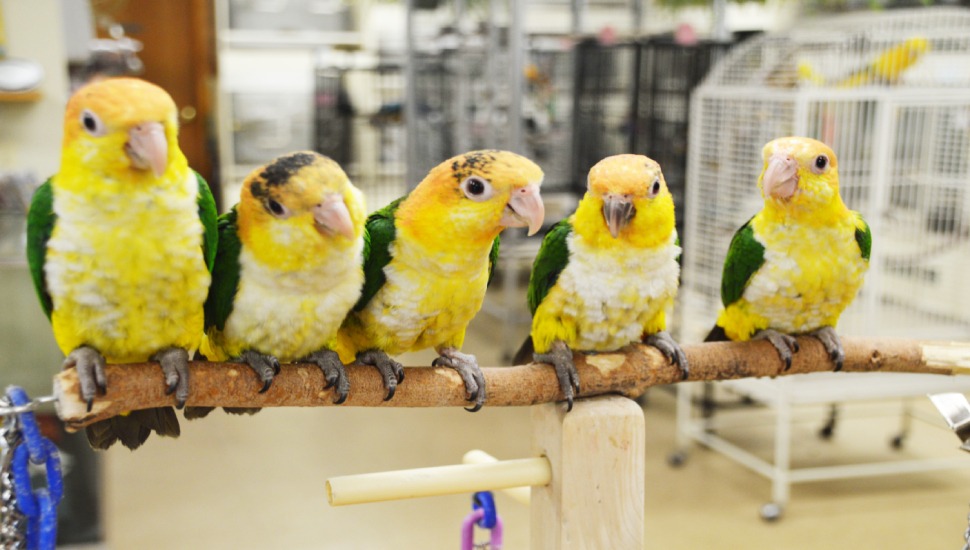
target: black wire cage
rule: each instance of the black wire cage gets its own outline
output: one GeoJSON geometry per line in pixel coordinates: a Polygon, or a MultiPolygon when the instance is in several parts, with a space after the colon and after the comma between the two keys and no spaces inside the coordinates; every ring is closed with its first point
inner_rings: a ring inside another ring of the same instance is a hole
{"type": "Polygon", "coordinates": [[[586,175],[591,167],[604,157],[624,153],[644,154],[657,161],[662,167],[666,181],[675,201],[678,233],[683,235],[690,101],[691,94],[717,60],[727,51],[732,43],[707,41],[689,45],[678,44],[669,38],[662,37],[639,41],[605,45],[593,41],[581,42],[576,48],[573,150],[573,190],[578,194],[585,193],[586,175]]]}

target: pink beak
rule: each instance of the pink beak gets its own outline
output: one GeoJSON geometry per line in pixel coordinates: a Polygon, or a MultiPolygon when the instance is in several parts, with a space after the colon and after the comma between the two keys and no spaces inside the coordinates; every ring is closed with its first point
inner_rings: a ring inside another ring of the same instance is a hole
{"type": "Polygon", "coordinates": [[[544,205],[540,196],[539,184],[529,184],[524,187],[513,190],[511,198],[505,208],[500,224],[506,227],[528,227],[528,236],[533,235],[541,229],[544,219],[544,205]]]}
{"type": "Polygon", "coordinates": [[[768,163],[763,175],[762,184],[764,195],[779,199],[788,199],[793,196],[798,187],[799,178],[797,172],[797,162],[789,155],[781,153],[775,153],[769,158],[768,163]]]}
{"type": "Polygon", "coordinates": [[[354,229],[350,214],[342,196],[338,194],[330,194],[323,201],[312,209],[317,230],[324,235],[331,236],[335,234],[339,234],[349,238],[354,238],[354,229]]]}
{"type": "Polygon", "coordinates": [[[129,158],[133,167],[140,170],[151,169],[156,177],[161,176],[165,171],[168,161],[168,146],[163,125],[158,122],[146,122],[133,127],[129,131],[129,139],[125,146],[125,151],[129,158]]]}

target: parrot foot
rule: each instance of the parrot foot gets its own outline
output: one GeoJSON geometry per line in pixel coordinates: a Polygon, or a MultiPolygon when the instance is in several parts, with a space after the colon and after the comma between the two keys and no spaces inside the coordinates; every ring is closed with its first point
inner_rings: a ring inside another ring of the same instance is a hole
{"type": "Polygon", "coordinates": [[[187,401],[189,390],[189,379],[188,366],[189,358],[188,351],[182,348],[172,347],[159,351],[150,358],[160,363],[167,387],[165,395],[175,394],[176,402],[176,408],[182,409],[187,401]]]}
{"type": "Polygon", "coordinates": [[[792,354],[799,352],[799,346],[795,337],[777,331],[773,329],[764,329],[755,333],[751,340],[767,340],[774,346],[785,365],[784,370],[786,371],[790,369],[792,361],[792,354]]]}
{"type": "Polygon", "coordinates": [[[828,353],[830,358],[835,364],[834,372],[842,369],[845,356],[840,340],[833,327],[827,326],[808,333],[819,339],[828,353]]]}
{"type": "Polygon", "coordinates": [[[573,408],[574,398],[578,395],[580,387],[578,373],[575,368],[572,352],[564,342],[557,340],[553,344],[549,352],[544,354],[534,353],[534,362],[550,364],[554,366],[561,390],[567,403],[567,413],[573,408]]]}
{"type": "Polygon", "coordinates": [[[474,355],[463,353],[454,348],[447,347],[439,350],[439,357],[432,362],[432,366],[443,366],[456,370],[461,377],[465,386],[467,400],[474,402],[473,407],[465,409],[471,412],[476,412],[482,408],[486,399],[485,379],[474,355]]]}
{"type": "Polygon", "coordinates": [[[405,376],[403,366],[399,363],[391,359],[385,352],[375,349],[371,349],[357,354],[356,361],[361,364],[373,366],[378,369],[383,379],[385,387],[387,391],[384,401],[390,400],[395,394],[397,385],[403,381],[405,376]]]}
{"type": "Polygon", "coordinates": [[[281,369],[279,361],[275,356],[267,354],[263,354],[254,350],[246,350],[238,357],[237,361],[245,363],[254,371],[263,383],[262,387],[258,393],[265,393],[271,386],[275,375],[279,373],[281,369]]]}
{"type": "Polygon", "coordinates": [[[63,365],[64,369],[75,367],[79,381],[81,397],[87,403],[87,412],[91,412],[95,395],[99,392],[103,395],[106,391],[105,359],[97,350],[89,346],[80,346],[71,352],[64,360],[63,365]]]}
{"type": "Polygon", "coordinates": [[[687,380],[689,373],[689,367],[687,358],[682,349],[667,331],[660,331],[647,337],[645,343],[660,350],[669,361],[676,364],[680,369],[682,376],[682,380],[687,380]]]}
{"type": "Polygon", "coordinates": [[[309,355],[305,360],[319,366],[323,372],[325,380],[325,390],[334,386],[334,404],[341,404],[346,400],[350,387],[344,366],[336,352],[328,349],[322,349],[309,355]]]}

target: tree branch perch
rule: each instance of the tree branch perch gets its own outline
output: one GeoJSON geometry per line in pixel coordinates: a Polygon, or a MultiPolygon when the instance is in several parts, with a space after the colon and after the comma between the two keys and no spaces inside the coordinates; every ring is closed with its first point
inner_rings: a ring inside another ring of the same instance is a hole
{"type": "MultiPolygon", "coordinates": [[[[231,363],[191,362],[188,406],[265,407],[292,406],[312,407],[333,405],[333,391],[324,388],[324,380],[319,367],[309,364],[284,365],[269,391],[259,394],[261,384],[248,366],[231,363]]],[[[91,413],[81,398],[75,369],[68,369],[55,376],[54,385],[58,414],[71,430],[131,410],[174,405],[174,397],[165,395],[161,370],[156,362],[107,366],[108,392],[95,398],[91,413]]],[[[690,381],[785,375],[833,370],[832,364],[819,341],[810,337],[799,337],[800,351],[795,354],[790,371],[785,372],[775,350],[768,342],[718,342],[683,346],[690,364],[690,381]]],[[[844,372],[901,372],[951,375],[970,374],[970,343],[926,342],[911,340],[860,338],[842,338],[845,355],[844,372]]],[[[679,370],[653,347],[633,344],[618,352],[592,355],[574,354],[581,385],[580,397],[617,393],[636,397],[652,386],[680,382],[679,370]]],[[[467,406],[462,380],[449,368],[406,367],[406,377],[391,401],[383,401],[385,391],[376,368],[353,365],[346,368],[352,391],[342,407],[420,407],[467,406]]],[[[488,389],[487,406],[520,406],[562,400],[554,370],[547,365],[533,364],[519,366],[482,368],[488,389]]]]}

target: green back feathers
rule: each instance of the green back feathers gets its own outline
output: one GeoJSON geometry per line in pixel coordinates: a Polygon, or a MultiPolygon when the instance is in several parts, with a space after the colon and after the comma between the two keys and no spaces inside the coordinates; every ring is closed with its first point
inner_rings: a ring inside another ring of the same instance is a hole
{"type": "Polygon", "coordinates": [[[211,191],[208,185],[201,175],[193,171],[196,177],[198,184],[198,195],[197,200],[199,217],[204,229],[202,246],[204,258],[207,267],[210,272],[212,271],[218,247],[218,233],[217,222],[218,214],[216,204],[211,191]]]}
{"type": "Polygon", "coordinates": [[[545,236],[535,259],[527,293],[527,298],[530,311],[533,316],[540,304],[557,281],[560,274],[567,265],[569,257],[567,238],[572,231],[572,224],[567,217],[554,225],[545,236]]]}
{"type": "Polygon", "coordinates": [[[365,225],[363,254],[365,279],[361,295],[353,310],[360,312],[376,294],[386,281],[386,277],[383,270],[391,259],[390,247],[396,236],[396,230],[394,225],[395,213],[397,209],[407,196],[406,195],[388,204],[383,208],[372,213],[368,218],[365,225]]]}
{"type": "Polygon", "coordinates": [[[872,244],[872,238],[869,226],[862,218],[861,216],[858,216],[858,220],[859,224],[855,231],[855,238],[859,246],[862,258],[867,261],[870,259],[871,248],[872,244]]]}
{"type": "Polygon", "coordinates": [[[44,313],[50,319],[53,308],[52,299],[47,290],[44,272],[44,265],[46,260],[47,244],[52,234],[56,219],[53,209],[53,192],[50,178],[34,192],[27,218],[27,242],[26,255],[32,279],[44,313]]]}
{"type": "Polygon", "coordinates": [[[242,247],[238,234],[238,217],[236,205],[230,211],[218,217],[218,247],[212,271],[212,283],[204,307],[206,329],[214,326],[220,331],[224,330],[225,324],[233,308],[234,299],[238,289],[240,274],[240,268],[239,257],[242,247]]]}
{"type": "Polygon", "coordinates": [[[500,247],[500,236],[496,236],[494,240],[489,254],[488,277],[486,286],[489,286],[492,280],[494,273],[494,269],[499,259],[500,247]]]}
{"type": "Polygon", "coordinates": [[[721,291],[722,303],[727,306],[735,302],[741,298],[750,279],[754,274],[765,262],[764,254],[765,250],[764,246],[755,239],[753,228],[749,219],[735,234],[731,242],[726,258],[722,276],[721,291]]]}

